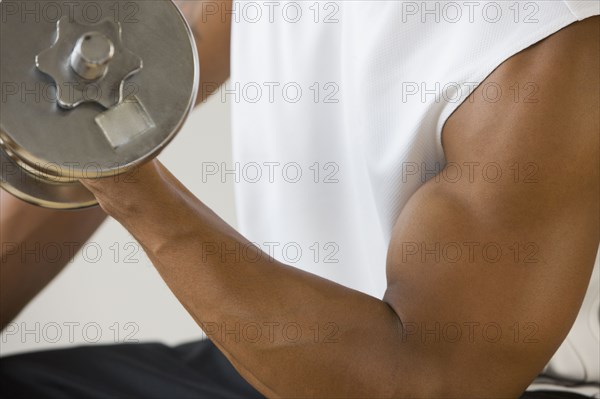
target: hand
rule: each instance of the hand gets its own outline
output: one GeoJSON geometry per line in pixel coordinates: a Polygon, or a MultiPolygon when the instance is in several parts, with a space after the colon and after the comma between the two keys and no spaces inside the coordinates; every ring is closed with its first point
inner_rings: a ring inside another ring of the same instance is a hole
{"type": "Polygon", "coordinates": [[[118,218],[120,214],[129,213],[135,213],[139,206],[140,201],[151,201],[153,197],[151,194],[163,187],[166,183],[161,172],[164,168],[156,158],[150,161],[141,165],[136,165],[124,173],[108,177],[93,179],[83,179],[79,181],[94,194],[103,210],[109,215],[118,218]]]}

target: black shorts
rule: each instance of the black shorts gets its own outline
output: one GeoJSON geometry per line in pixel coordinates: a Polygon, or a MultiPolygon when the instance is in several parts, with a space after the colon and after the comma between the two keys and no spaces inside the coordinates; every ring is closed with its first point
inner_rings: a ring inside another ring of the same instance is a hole
{"type": "MultiPolygon", "coordinates": [[[[207,399],[264,398],[240,376],[230,363],[210,341],[204,340],[173,347],[160,344],[127,344],[100,346],[85,346],[68,349],[52,350],[5,357],[0,359],[0,397],[8,399],[15,398],[139,398],[175,399],[184,398],[207,399]]],[[[520,399],[573,399],[586,397],[578,395],[554,392],[526,392],[520,399]]]]}
{"type": "Polygon", "coordinates": [[[210,341],[205,340],[172,347],[157,343],[87,346],[22,354],[0,358],[0,398],[17,398],[155,398],[159,399],[198,398],[217,399],[224,398],[264,398],[241,377],[230,363],[210,341]]]}

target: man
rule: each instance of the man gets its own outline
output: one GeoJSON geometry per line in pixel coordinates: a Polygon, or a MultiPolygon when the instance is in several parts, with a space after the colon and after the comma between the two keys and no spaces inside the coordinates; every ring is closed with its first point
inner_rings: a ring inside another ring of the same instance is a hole
{"type": "MultiPolygon", "coordinates": [[[[283,173],[255,183],[248,179],[237,186],[241,235],[212,212],[156,160],[134,171],[135,184],[107,179],[83,182],[98,198],[102,209],[135,235],[171,290],[249,385],[244,385],[206,343],[173,349],[144,345],[69,350],[21,356],[2,360],[3,387],[9,395],[180,397],[301,397],[518,398],[549,361],[573,325],[589,284],[599,243],[599,96],[598,1],[453,3],[452,10],[444,3],[383,2],[273,3],[254,13],[239,2],[231,20],[232,3],[180,3],[195,33],[202,66],[203,94],[207,95],[228,79],[242,87],[265,86],[269,91],[234,100],[234,155],[244,165],[255,163],[283,173]],[[299,269],[260,251],[252,242],[298,243],[300,249],[315,245],[338,263],[304,262],[299,269]],[[226,332],[241,327],[255,332],[238,341],[226,332]]],[[[43,210],[16,228],[27,207],[3,196],[3,233],[16,231],[22,239],[43,240],[47,233],[84,240],[103,219],[97,209],[69,215],[43,210]],[[39,231],[53,220],[61,225],[39,231]]],[[[9,262],[2,267],[2,324],[6,323],[59,269],[38,275],[9,262]]],[[[524,397],[574,397],[574,393],[526,393],[524,397]]],[[[599,382],[593,371],[579,382],[599,382]]]]}

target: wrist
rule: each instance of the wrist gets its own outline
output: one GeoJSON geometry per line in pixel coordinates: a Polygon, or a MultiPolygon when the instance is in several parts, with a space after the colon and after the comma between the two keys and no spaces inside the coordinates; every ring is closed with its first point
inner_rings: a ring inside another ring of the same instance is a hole
{"type": "Polygon", "coordinates": [[[170,243],[180,241],[182,237],[198,237],[203,229],[197,230],[199,226],[216,217],[165,168],[157,161],[152,161],[115,178],[81,181],[96,197],[104,211],[122,225],[144,246],[145,250],[155,254],[159,248],[168,248],[170,243]]]}
{"type": "Polygon", "coordinates": [[[80,181],[85,187],[93,193],[102,209],[109,215],[121,222],[126,220],[131,217],[137,217],[145,212],[144,207],[152,206],[153,202],[148,200],[156,197],[157,191],[164,187],[165,183],[158,169],[159,163],[156,159],[145,164],[133,167],[125,173],[113,176],[97,179],[84,179],[80,181]]]}

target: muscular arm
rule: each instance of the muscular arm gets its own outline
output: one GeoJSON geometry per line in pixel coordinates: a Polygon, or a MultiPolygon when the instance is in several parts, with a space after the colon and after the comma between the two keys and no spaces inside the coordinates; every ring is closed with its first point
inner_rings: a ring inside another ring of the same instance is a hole
{"type": "Polygon", "coordinates": [[[198,103],[203,101],[228,79],[230,68],[230,37],[232,0],[176,0],[175,3],[184,15],[192,30],[196,42],[200,63],[200,78],[198,103]]]}
{"type": "Polygon", "coordinates": [[[0,189],[0,329],[4,328],[38,292],[42,290],[64,267],[70,260],[73,255],[89,238],[106,217],[103,211],[98,208],[70,212],[45,209],[23,202],[0,189]],[[59,248],[60,250],[45,257],[43,248],[59,248]],[[56,254],[61,255],[55,259],[56,254]]]}
{"type": "Polygon", "coordinates": [[[136,184],[115,183],[109,180],[85,182],[98,197],[103,207],[118,220],[141,242],[159,272],[183,305],[249,382],[269,397],[517,397],[549,359],[570,328],[584,294],[598,245],[599,162],[598,113],[598,18],[575,24],[509,60],[487,79],[508,87],[516,81],[538,83],[537,103],[521,103],[506,95],[496,103],[486,102],[478,92],[451,117],[444,130],[444,146],[449,163],[498,163],[507,178],[493,184],[482,178],[462,179],[454,183],[433,179],[421,187],[403,209],[395,227],[388,255],[388,289],[382,301],[262,256],[258,261],[255,252],[243,251],[249,243],[183,187],[165,168],[155,161],[141,168],[136,184]],[[454,264],[448,254],[439,261],[407,251],[406,244],[423,243],[429,248],[447,243],[480,243],[474,257],[464,256],[454,264]],[[505,255],[493,262],[494,254],[477,255],[485,243],[498,243],[506,254],[506,246],[533,244],[535,263],[524,262],[525,253],[505,255]],[[294,332],[276,329],[293,322],[304,332],[335,325],[335,342],[324,342],[323,336],[303,333],[296,342],[294,332]],[[536,164],[535,181],[528,184],[508,173],[513,164],[536,164]],[[211,255],[204,250],[213,244],[233,250],[234,255],[211,255]],[[447,332],[446,339],[430,338],[437,322],[447,332]],[[240,339],[235,336],[236,328],[251,326],[240,339]],[[263,326],[263,335],[256,340],[256,326],[263,326]],[[455,338],[456,325],[462,329],[462,337],[455,338]],[[510,327],[529,338],[515,337],[510,327]],[[504,334],[497,336],[498,326],[504,334]]]}

